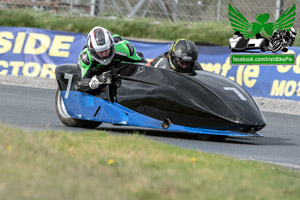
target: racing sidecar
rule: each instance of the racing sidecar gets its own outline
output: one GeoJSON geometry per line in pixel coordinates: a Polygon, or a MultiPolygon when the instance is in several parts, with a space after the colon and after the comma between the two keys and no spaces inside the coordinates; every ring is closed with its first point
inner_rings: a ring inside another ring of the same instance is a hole
{"type": "Polygon", "coordinates": [[[243,35],[239,33],[238,32],[236,36],[235,34],[234,37],[230,38],[229,41],[229,49],[233,52],[249,50],[255,49],[259,49],[263,52],[265,52],[268,45],[268,41],[266,38],[262,37],[259,35],[261,37],[256,37],[256,39],[251,39],[249,38],[245,39],[243,35]]]}
{"type": "Polygon", "coordinates": [[[240,86],[231,80],[220,75],[206,71],[198,71],[194,74],[179,73],[171,70],[157,68],[135,64],[122,64],[115,66],[112,72],[112,84],[103,86],[95,91],[87,92],[81,92],[77,90],[78,71],[76,64],[66,64],[57,67],[55,71],[58,85],[56,96],[56,108],[57,114],[62,123],[68,126],[91,127],[96,127],[103,122],[118,125],[134,126],[151,128],[159,130],[176,131],[209,135],[228,136],[262,136],[256,132],[263,128],[266,124],[265,118],[249,94],[240,86]]]}

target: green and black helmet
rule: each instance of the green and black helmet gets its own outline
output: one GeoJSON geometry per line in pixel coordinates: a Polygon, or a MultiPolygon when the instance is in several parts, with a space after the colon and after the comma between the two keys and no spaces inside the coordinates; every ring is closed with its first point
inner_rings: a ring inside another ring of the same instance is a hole
{"type": "Polygon", "coordinates": [[[186,39],[179,39],[175,41],[174,41],[169,51],[169,61],[172,69],[176,71],[183,72],[190,72],[194,67],[198,57],[198,50],[194,42],[191,41],[186,39]]]}

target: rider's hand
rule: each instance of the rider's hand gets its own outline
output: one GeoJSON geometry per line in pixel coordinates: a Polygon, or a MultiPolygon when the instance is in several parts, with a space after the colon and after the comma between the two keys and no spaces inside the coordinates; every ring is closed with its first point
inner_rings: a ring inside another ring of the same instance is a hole
{"type": "Polygon", "coordinates": [[[105,84],[110,84],[112,83],[111,79],[112,81],[112,76],[110,72],[111,71],[106,71],[108,72],[105,72],[98,76],[96,75],[94,75],[89,83],[89,87],[92,89],[96,89],[99,88],[100,85],[105,84]]]}
{"type": "Polygon", "coordinates": [[[98,79],[100,83],[100,85],[103,84],[111,84],[112,82],[112,78],[111,71],[106,71],[108,72],[103,72],[102,74],[98,76],[98,79]]]}
{"type": "Polygon", "coordinates": [[[100,86],[100,82],[97,77],[98,76],[94,75],[89,83],[89,87],[92,89],[96,89],[100,86]]]}

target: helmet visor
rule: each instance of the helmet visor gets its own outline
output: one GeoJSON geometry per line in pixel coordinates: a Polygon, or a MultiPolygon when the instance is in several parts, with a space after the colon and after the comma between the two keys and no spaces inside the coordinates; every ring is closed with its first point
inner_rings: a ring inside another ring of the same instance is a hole
{"type": "Polygon", "coordinates": [[[98,58],[103,59],[108,58],[110,54],[110,49],[105,50],[100,52],[94,52],[97,54],[98,58]]]}
{"type": "Polygon", "coordinates": [[[193,69],[194,65],[195,65],[195,61],[185,61],[180,59],[180,60],[177,61],[177,66],[181,67],[180,68],[179,71],[187,71],[187,72],[193,69]]]}
{"type": "Polygon", "coordinates": [[[99,52],[97,52],[93,49],[90,49],[90,52],[93,58],[100,63],[100,64],[105,65],[109,64],[112,59],[114,55],[114,46],[113,44],[110,48],[99,52]]]}
{"type": "Polygon", "coordinates": [[[196,60],[192,57],[185,54],[186,53],[180,53],[179,55],[178,51],[176,51],[174,52],[176,57],[177,57],[177,67],[179,66],[180,70],[179,68],[178,70],[183,72],[185,71],[187,72],[191,70],[192,70],[193,66],[194,68],[195,62],[196,60]]]}

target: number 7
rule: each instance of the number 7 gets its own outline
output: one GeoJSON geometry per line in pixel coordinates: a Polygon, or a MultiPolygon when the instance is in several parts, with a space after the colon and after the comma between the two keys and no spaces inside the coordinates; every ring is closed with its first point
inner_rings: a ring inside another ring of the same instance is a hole
{"type": "Polygon", "coordinates": [[[65,73],[64,78],[68,80],[67,90],[66,91],[65,95],[65,99],[68,99],[69,93],[71,86],[73,75],[74,74],[71,74],[65,73]]]}
{"type": "Polygon", "coordinates": [[[232,90],[241,100],[246,101],[248,100],[235,88],[233,87],[224,87],[223,86],[224,90],[228,91],[226,90],[232,90]]]}

